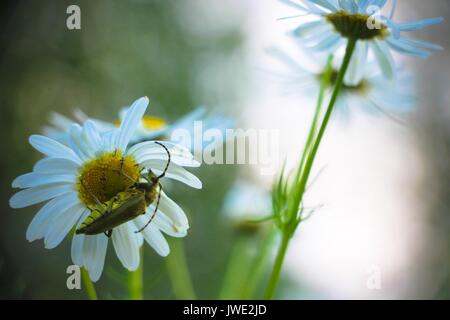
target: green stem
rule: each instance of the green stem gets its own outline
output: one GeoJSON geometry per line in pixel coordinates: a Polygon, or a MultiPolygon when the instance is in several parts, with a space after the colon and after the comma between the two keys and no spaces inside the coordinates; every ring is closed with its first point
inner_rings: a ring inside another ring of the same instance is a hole
{"type": "Polygon", "coordinates": [[[223,280],[222,288],[219,295],[219,299],[223,300],[226,299],[240,299],[246,282],[251,272],[251,261],[253,257],[248,249],[252,244],[252,236],[247,234],[243,235],[238,235],[233,245],[223,280]]]}
{"type": "Polygon", "coordinates": [[[276,236],[276,228],[271,229],[273,230],[269,230],[262,242],[261,247],[252,264],[251,267],[252,272],[250,273],[244,289],[242,295],[242,299],[251,299],[253,296],[259,284],[263,274],[267,266],[268,257],[269,257],[275,234],[276,236]]]}
{"type": "Polygon", "coordinates": [[[300,163],[299,168],[297,172],[296,181],[300,178],[307,157],[309,153],[312,142],[313,142],[317,127],[317,123],[322,109],[322,106],[325,95],[326,89],[328,86],[332,73],[332,67],[333,55],[330,55],[328,58],[325,69],[325,71],[322,77],[318,98],[313,119],[305,144],[300,163]]]}
{"type": "Polygon", "coordinates": [[[301,177],[301,179],[295,194],[295,201],[296,207],[291,208],[291,210],[298,210],[298,205],[302,202],[303,196],[316,155],[323,137],[336,102],[342,87],[344,78],[353,54],[357,39],[353,39],[349,38],[347,46],[346,51],[342,65],[338,74],[333,92],[327,109],[318,133],[307,160],[303,171],[301,177]]]}
{"type": "MultiPolygon", "coordinates": [[[[293,213],[297,213],[301,204],[306,187],[316,155],[323,137],[336,102],[343,85],[343,81],[352,57],[357,41],[358,40],[349,38],[344,59],[338,74],[333,92],[316,138],[306,159],[304,167],[300,175],[300,180],[294,191],[293,201],[290,202],[289,212],[288,213],[290,218],[297,216],[293,213]]],[[[265,295],[266,299],[270,299],[274,296],[280,275],[281,269],[290,239],[298,224],[296,220],[294,224],[289,223],[282,231],[283,236],[272,271],[267,290],[265,295]]]]}
{"type": "Polygon", "coordinates": [[[283,232],[281,242],[274,264],[267,289],[265,293],[265,299],[269,300],[272,299],[275,293],[277,285],[279,280],[284,259],[288,247],[290,236],[287,232],[283,232]]]}
{"type": "Polygon", "coordinates": [[[357,39],[353,39],[349,38],[347,46],[346,51],[343,62],[337,77],[335,87],[326,112],[320,128],[316,139],[307,162],[305,166],[304,174],[302,176],[302,181],[301,198],[304,192],[315,158],[323,137],[336,102],[343,84],[343,81],[356,45],[357,39]]]}
{"type": "Polygon", "coordinates": [[[143,256],[143,249],[144,245],[140,249],[140,263],[138,269],[134,271],[129,273],[128,281],[129,289],[130,300],[143,300],[143,263],[144,265],[143,256]]]}
{"type": "Polygon", "coordinates": [[[81,269],[81,275],[86,294],[89,300],[98,300],[97,294],[94,286],[90,279],[88,272],[83,266],[81,269]]]}
{"type": "Polygon", "coordinates": [[[182,240],[178,239],[170,239],[171,252],[166,259],[166,266],[168,271],[169,277],[171,281],[174,294],[177,299],[185,300],[190,299],[196,299],[196,297],[187,264],[185,256],[184,247],[182,240]]]}

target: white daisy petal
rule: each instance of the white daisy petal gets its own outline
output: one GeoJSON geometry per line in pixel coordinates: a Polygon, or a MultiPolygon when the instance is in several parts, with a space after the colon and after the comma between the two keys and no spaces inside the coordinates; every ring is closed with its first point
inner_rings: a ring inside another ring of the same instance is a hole
{"type": "Polygon", "coordinates": [[[80,164],[81,162],[80,158],[75,154],[73,150],[66,146],[54,140],[44,136],[40,135],[32,135],[29,139],[30,144],[37,150],[42,153],[50,157],[61,158],[68,159],[76,163],[80,164]]]}
{"type": "Polygon", "coordinates": [[[51,174],[75,174],[80,166],[71,160],[62,158],[45,158],[38,161],[35,165],[33,169],[36,173],[51,174]]]}
{"type": "MultiPolygon", "coordinates": [[[[166,239],[164,237],[155,224],[151,223],[141,232],[145,240],[158,254],[162,256],[166,256],[170,253],[170,249],[166,239]]],[[[140,216],[134,220],[137,228],[140,229],[145,226],[148,221],[144,216],[140,216]]]]}
{"type": "Polygon", "coordinates": [[[71,174],[63,175],[49,175],[33,172],[18,176],[12,183],[12,188],[28,188],[41,186],[51,184],[58,183],[62,183],[71,184],[75,183],[76,179],[75,175],[71,174]]]}
{"type": "MultiPolygon", "coordinates": [[[[165,174],[165,177],[179,181],[184,183],[191,187],[198,189],[202,189],[202,182],[194,175],[182,167],[172,162],[171,162],[165,174]]],[[[148,169],[150,169],[157,175],[161,175],[167,165],[167,162],[158,160],[148,160],[141,163],[141,165],[148,169]]]]}
{"type": "Polygon", "coordinates": [[[143,116],[148,105],[149,101],[147,97],[143,97],[135,101],[129,109],[128,109],[120,127],[119,134],[116,139],[115,147],[119,150],[125,151],[132,136],[140,123],[143,116]]]}
{"type": "Polygon", "coordinates": [[[90,278],[94,283],[99,279],[101,275],[103,270],[107,247],[108,242],[108,238],[103,234],[99,234],[97,235],[85,236],[83,240],[83,263],[86,269],[88,270],[90,278]]]}
{"type": "Polygon", "coordinates": [[[178,229],[182,230],[183,229],[188,229],[189,225],[188,220],[183,210],[173,200],[168,197],[164,191],[161,191],[161,197],[159,205],[159,209],[173,221],[178,229]]]}
{"type": "Polygon", "coordinates": [[[77,234],[79,235],[74,235],[72,239],[71,250],[71,255],[73,263],[81,267],[84,266],[83,257],[83,249],[84,241],[86,237],[86,235],[82,234],[77,234]]]}
{"type": "Polygon", "coordinates": [[[47,232],[45,236],[45,247],[48,249],[52,249],[59,245],[71,230],[86,209],[85,207],[78,203],[75,206],[67,208],[56,213],[53,216],[49,222],[52,226],[47,232]]]}
{"type": "Polygon", "coordinates": [[[113,230],[112,237],[113,244],[116,252],[117,256],[125,268],[126,268],[130,271],[136,270],[139,265],[139,242],[137,237],[134,232],[136,231],[135,226],[133,222],[128,222],[117,227],[113,230]]]}
{"type": "Polygon", "coordinates": [[[37,213],[33,218],[27,230],[26,235],[26,239],[31,242],[32,241],[43,238],[54,226],[50,222],[54,216],[79,203],[78,196],[74,193],[70,193],[65,195],[58,197],[46,203],[37,213]]]}
{"type": "MultiPolygon", "coordinates": [[[[80,266],[84,266],[83,257],[83,246],[86,235],[82,234],[75,234],[72,239],[71,252],[72,261],[77,265],[80,266]]],[[[77,229],[81,224],[87,217],[90,213],[90,210],[85,210],[85,211],[79,220],[77,224],[77,229]]]]}
{"type": "MultiPolygon", "coordinates": [[[[169,217],[162,212],[158,210],[154,218],[154,222],[157,227],[162,231],[168,235],[174,237],[179,237],[177,238],[185,237],[187,234],[188,227],[179,228],[169,217]]],[[[154,206],[151,206],[146,216],[148,218],[152,216],[154,211],[154,206]]]]}
{"type": "Polygon", "coordinates": [[[56,183],[27,189],[20,191],[13,195],[10,200],[9,203],[12,208],[22,208],[37,204],[59,196],[64,194],[73,192],[74,191],[72,186],[65,183],[56,183]]]}

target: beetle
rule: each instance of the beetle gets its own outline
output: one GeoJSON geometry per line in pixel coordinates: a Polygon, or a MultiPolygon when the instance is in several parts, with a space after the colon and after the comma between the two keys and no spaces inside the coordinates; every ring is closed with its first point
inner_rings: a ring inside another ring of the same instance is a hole
{"type": "Polygon", "coordinates": [[[167,153],[168,157],[168,161],[162,173],[158,177],[150,169],[148,174],[140,176],[147,182],[140,182],[134,180],[123,172],[122,167],[120,173],[129,179],[133,181],[133,185],[125,190],[118,193],[108,201],[100,202],[84,185],[81,180],[81,184],[85,190],[89,193],[96,203],[95,207],[89,208],[91,212],[76,230],[76,234],[94,235],[104,233],[107,237],[111,237],[114,228],[139,216],[146,213],[146,209],[156,200],[155,210],[147,223],[140,229],[134,232],[137,233],[142,232],[153,220],[157,212],[160,200],[162,187],[159,181],[164,177],[169,167],[171,160],[171,156],[169,150],[162,143],[155,141],[155,143],[163,147],[167,153]]]}

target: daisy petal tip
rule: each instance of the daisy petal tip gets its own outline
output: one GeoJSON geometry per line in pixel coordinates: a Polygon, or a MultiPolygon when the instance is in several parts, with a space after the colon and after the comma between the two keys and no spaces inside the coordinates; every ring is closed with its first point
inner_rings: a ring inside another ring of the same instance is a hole
{"type": "Polygon", "coordinates": [[[156,252],[162,257],[167,257],[170,253],[170,248],[165,249],[167,250],[162,250],[156,252]]]}

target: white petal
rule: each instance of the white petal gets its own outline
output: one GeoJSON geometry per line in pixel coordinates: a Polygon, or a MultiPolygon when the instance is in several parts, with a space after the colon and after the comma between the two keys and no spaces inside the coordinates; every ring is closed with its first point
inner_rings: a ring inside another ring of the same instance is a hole
{"type": "MultiPolygon", "coordinates": [[[[202,182],[194,175],[185,169],[173,163],[170,163],[169,167],[165,175],[165,177],[173,179],[184,183],[194,188],[198,189],[202,189],[202,182]]],[[[161,174],[166,166],[166,162],[154,160],[150,160],[143,163],[144,167],[149,168],[157,175],[161,174]]]]}
{"type": "Polygon", "coordinates": [[[119,129],[119,133],[117,137],[115,147],[120,150],[125,151],[127,146],[129,142],[136,130],[136,129],[140,123],[148,105],[149,101],[147,97],[143,97],[135,101],[129,109],[128,109],[119,129]]]}
{"type": "Polygon", "coordinates": [[[76,193],[71,193],[56,198],[50,201],[43,206],[37,213],[33,218],[27,230],[26,235],[27,240],[31,242],[32,241],[43,238],[49,231],[53,226],[50,222],[55,215],[69,207],[71,207],[79,202],[76,193]]]}
{"type": "Polygon", "coordinates": [[[82,234],[77,234],[73,236],[71,248],[71,255],[73,263],[81,267],[84,266],[83,257],[83,246],[86,235],[82,234]]]}
{"type": "Polygon", "coordinates": [[[145,142],[139,143],[135,145],[128,150],[127,154],[134,155],[138,155],[141,153],[150,153],[152,152],[158,154],[162,152],[166,153],[164,149],[161,145],[157,144],[156,142],[163,144],[169,151],[171,155],[175,155],[184,157],[187,159],[192,159],[193,156],[189,149],[179,144],[173,142],[165,141],[147,141],[145,142]]]}
{"type": "Polygon", "coordinates": [[[353,86],[356,86],[360,84],[363,78],[365,71],[368,54],[368,43],[363,41],[359,41],[356,45],[355,51],[351,59],[351,61],[345,76],[345,84],[353,86]]]}
{"type": "Polygon", "coordinates": [[[50,220],[51,228],[48,229],[45,238],[45,247],[48,249],[52,249],[59,245],[71,230],[86,209],[85,207],[78,203],[77,205],[67,208],[56,213],[50,220]]]}
{"type": "MultiPolygon", "coordinates": [[[[83,245],[86,235],[82,234],[75,234],[73,237],[72,241],[71,252],[72,260],[76,265],[80,266],[84,266],[83,257],[83,245]]],[[[77,224],[77,229],[81,224],[87,217],[90,214],[90,210],[86,210],[83,214],[79,220],[77,224]]]]}
{"type": "Polygon", "coordinates": [[[76,180],[75,174],[63,175],[49,175],[33,172],[18,176],[12,183],[12,188],[22,188],[22,189],[41,186],[51,184],[57,183],[61,183],[74,184],[76,180]]]}
{"type": "Polygon", "coordinates": [[[29,139],[30,144],[37,150],[42,153],[50,157],[63,158],[71,160],[81,165],[81,159],[76,155],[74,151],[68,147],[54,140],[44,136],[40,135],[32,135],[29,139]]]}
{"type": "Polygon", "coordinates": [[[126,268],[130,271],[133,271],[137,269],[139,265],[139,242],[135,232],[136,231],[135,226],[132,222],[128,222],[117,227],[113,230],[112,237],[114,247],[117,255],[122,264],[126,268]]]}
{"type": "Polygon", "coordinates": [[[68,159],[60,158],[48,158],[48,157],[38,161],[35,165],[33,169],[35,172],[47,174],[75,174],[80,166],[76,163],[68,159]]]}
{"type": "MultiPolygon", "coordinates": [[[[168,235],[179,238],[184,237],[187,235],[188,226],[183,228],[179,228],[169,217],[162,212],[158,210],[158,211],[153,221],[158,228],[159,229],[168,235]]],[[[147,218],[151,217],[150,213],[151,214],[153,214],[154,207],[150,207],[151,211],[147,214],[147,218]]]]}
{"type": "Polygon", "coordinates": [[[183,210],[171,199],[162,191],[161,193],[161,197],[159,205],[159,209],[172,220],[178,229],[183,230],[187,230],[189,227],[189,223],[187,218],[183,210]]]}
{"type": "Polygon", "coordinates": [[[371,47],[375,56],[376,59],[382,70],[384,75],[389,78],[392,78],[394,75],[394,61],[392,57],[386,44],[383,42],[376,40],[371,42],[371,47]]]}
{"type": "Polygon", "coordinates": [[[83,129],[83,133],[84,139],[90,146],[90,147],[94,152],[95,153],[102,149],[102,140],[94,122],[90,120],[89,120],[85,122],[83,129]]]}
{"type": "Polygon", "coordinates": [[[103,270],[104,264],[108,241],[108,238],[103,234],[94,235],[86,236],[83,241],[83,261],[84,265],[88,271],[90,277],[93,282],[95,282],[99,279],[101,275],[103,270]]]}
{"type": "Polygon", "coordinates": [[[65,184],[58,183],[49,185],[26,189],[18,192],[11,197],[9,203],[12,208],[22,208],[43,202],[61,195],[74,192],[73,186],[65,184]]]}
{"type": "MultiPolygon", "coordinates": [[[[166,239],[164,237],[155,224],[151,223],[141,232],[144,238],[149,244],[158,254],[162,256],[166,256],[170,253],[170,249],[166,239]]],[[[140,216],[133,221],[139,229],[145,226],[148,221],[145,216],[140,216]]]]}

